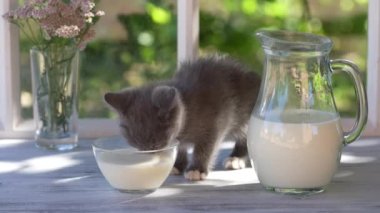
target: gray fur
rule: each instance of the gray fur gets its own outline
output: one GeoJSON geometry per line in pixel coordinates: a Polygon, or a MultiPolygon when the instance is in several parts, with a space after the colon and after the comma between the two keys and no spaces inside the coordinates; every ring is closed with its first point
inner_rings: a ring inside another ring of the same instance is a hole
{"type": "Polygon", "coordinates": [[[238,141],[230,157],[243,157],[247,155],[246,141],[247,123],[258,95],[260,84],[260,77],[252,72],[248,72],[242,65],[231,59],[218,57],[211,57],[183,63],[173,78],[167,81],[153,83],[139,88],[129,89],[116,93],[107,93],[104,100],[119,112],[121,131],[131,145],[143,150],[161,148],[167,145],[169,141],[177,138],[181,144],[179,154],[175,166],[180,172],[187,171],[198,171],[207,175],[212,166],[213,157],[220,142],[229,137],[238,141]],[[185,146],[189,144],[194,146],[193,158],[188,166],[185,146]]]}

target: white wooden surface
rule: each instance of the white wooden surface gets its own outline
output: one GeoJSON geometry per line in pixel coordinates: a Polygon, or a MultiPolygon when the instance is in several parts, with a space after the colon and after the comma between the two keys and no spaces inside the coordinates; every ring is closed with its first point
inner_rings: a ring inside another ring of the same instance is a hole
{"type": "MultiPolygon", "coordinates": [[[[4,19],[0,18],[0,118],[0,138],[33,138],[33,128],[30,122],[22,120],[20,117],[19,91],[18,56],[18,38],[16,28],[9,25],[4,19]]],[[[368,60],[367,91],[369,99],[369,121],[363,135],[370,136],[380,136],[380,44],[379,40],[380,36],[380,5],[379,0],[369,0],[368,5],[368,60]]],[[[192,59],[197,58],[199,33],[199,0],[178,0],[178,40],[178,62],[188,59],[192,59]]],[[[107,125],[113,122],[112,120],[90,118],[79,123],[81,137],[92,138],[102,135],[111,135],[118,131],[113,125],[107,125]]],[[[17,1],[13,0],[2,0],[0,3],[0,16],[11,8],[16,7],[17,1]]],[[[348,128],[352,126],[354,119],[349,119],[342,124],[348,128]]]]}
{"type": "MultiPolygon", "coordinates": [[[[290,196],[265,191],[259,184],[253,169],[246,169],[238,171],[226,171],[220,170],[221,158],[217,161],[217,170],[211,173],[207,181],[196,183],[191,183],[179,176],[170,176],[161,188],[155,192],[144,196],[121,193],[111,188],[103,178],[98,169],[90,148],[90,141],[81,141],[80,148],[73,152],[61,153],[40,150],[34,147],[33,141],[11,140],[0,140],[0,212],[163,212],[167,213],[194,212],[356,212],[380,212],[380,139],[362,139],[345,148],[342,159],[342,163],[336,176],[325,193],[309,196],[290,196]]],[[[228,154],[229,144],[227,144],[218,156],[222,157],[228,154]]]]}

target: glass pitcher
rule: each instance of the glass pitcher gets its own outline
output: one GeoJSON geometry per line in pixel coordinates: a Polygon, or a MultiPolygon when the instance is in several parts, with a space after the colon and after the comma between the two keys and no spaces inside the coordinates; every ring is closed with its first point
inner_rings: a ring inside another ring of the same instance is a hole
{"type": "Polygon", "coordinates": [[[268,190],[285,193],[296,194],[305,194],[322,192],[331,180],[340,161],[341,150],[343,146],[352,142],[359,137],[367,121],[367,102],[366,95],[357,66],[348,60],[329,60],[329,54],[333,44],[329,38],[312,34],[283,31],[261,31],[256,34],[262,45],[265,55],[264,73],[259,96],[250,118],[247,138],[249,155],[261,184],[268,190]],[[343,132],[333,95],[331,80],[332,74],[339,71],[347,72],[355,83],[355,91],[358,97],[358,111],[354,127],[347,133],[343,132]]]}

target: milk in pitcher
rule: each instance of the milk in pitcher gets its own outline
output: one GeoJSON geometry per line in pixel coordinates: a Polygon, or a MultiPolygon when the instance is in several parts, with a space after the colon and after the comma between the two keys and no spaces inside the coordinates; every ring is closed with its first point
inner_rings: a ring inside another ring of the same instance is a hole
{"type": "Polygon", "coordinates": [[[325,112],[314,110],[295,110],[291,111],[283,111],[281,115],[275,111],[264,120],[255,116],[251,117],[248,134],[248,149],[260,182],[265,186],[269,186],[277,188],[316,188],[325,186],[329,183],[336,170],[340,160],[343,135],[339,121],[339,117],[334,113],[325,112]]]}

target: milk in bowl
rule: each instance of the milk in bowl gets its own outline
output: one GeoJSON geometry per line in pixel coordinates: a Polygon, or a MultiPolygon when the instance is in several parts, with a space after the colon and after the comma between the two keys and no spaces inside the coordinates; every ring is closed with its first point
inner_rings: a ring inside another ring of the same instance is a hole
{"type": "Polygon", "coordinates": [[[153,191],[161,186],[170,173],[175,161],[178,143],[176,142],[165,148],[159,150],[139,151],[128,146],[121,138],[114,137],[104,140],[96,141],[93,146],[95,157],[100,170],[109,184],[114,188],[124,192],[153,191]]]}

